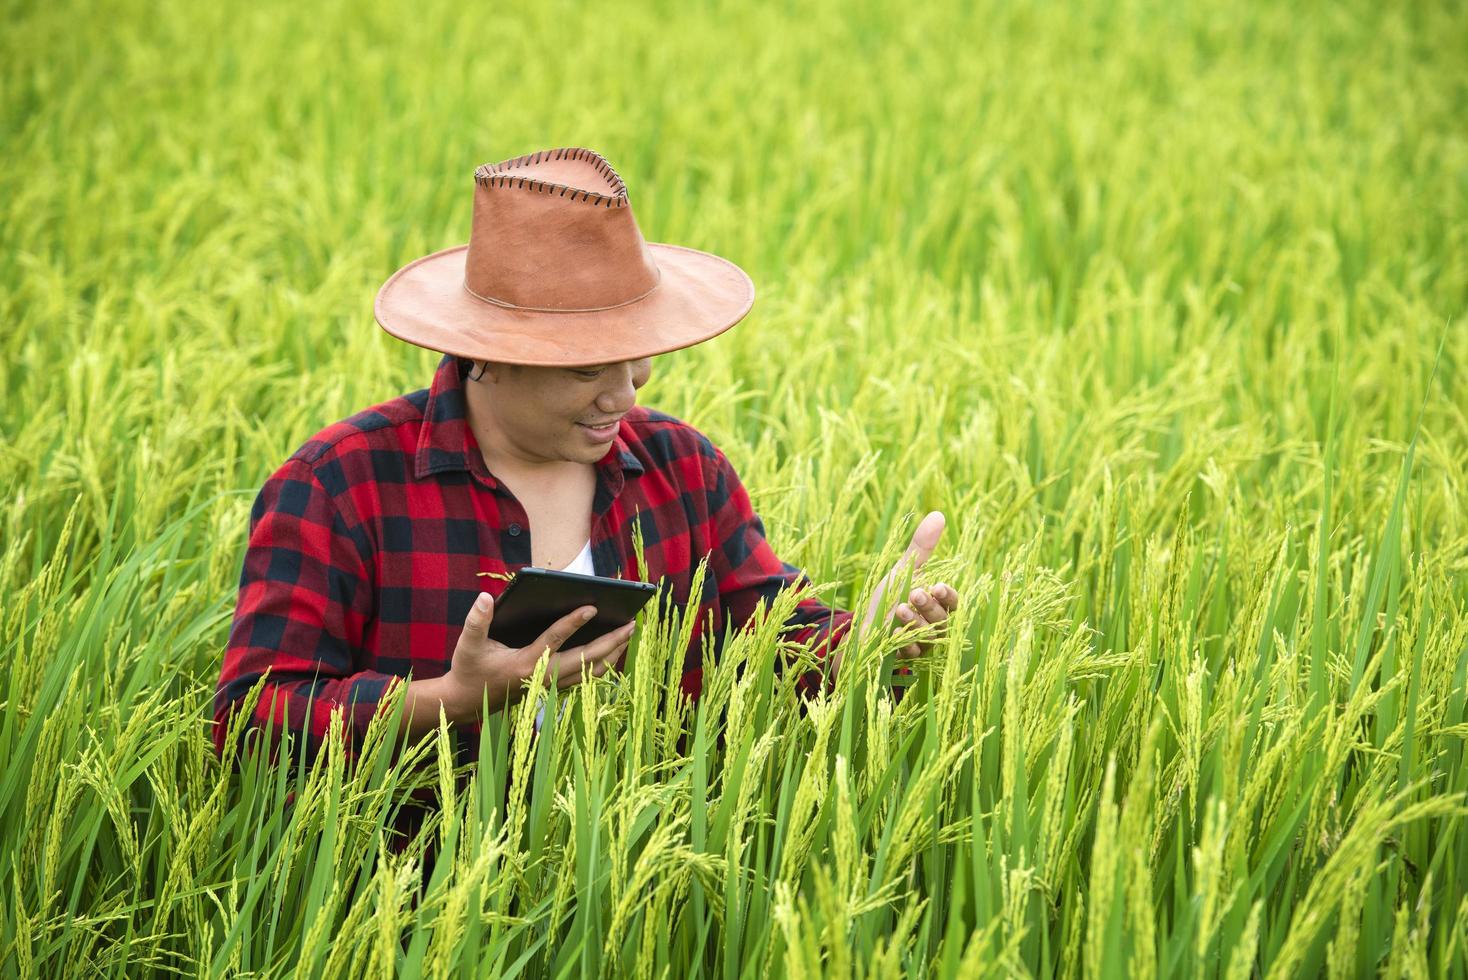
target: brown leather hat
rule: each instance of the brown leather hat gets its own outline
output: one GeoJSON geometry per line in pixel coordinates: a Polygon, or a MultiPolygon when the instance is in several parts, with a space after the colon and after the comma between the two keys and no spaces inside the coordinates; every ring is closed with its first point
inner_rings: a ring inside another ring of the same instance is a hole
{"type": "Polygon", "coordinates": [[[415,345],[464,357],[525,365],[568,366],[603,364],[649,356],[697,344],[726,330],[745,316],[753,304],[754,286],[746,272],[724,258],[690,248],[644,241],[633,215],[624,183],[602,156],[585,148],[559,148],[481,166],[475,172],[475,192],[470,242],[416,259],[393,274],[377,292],[374,317],[389,334],[415,345]]]}

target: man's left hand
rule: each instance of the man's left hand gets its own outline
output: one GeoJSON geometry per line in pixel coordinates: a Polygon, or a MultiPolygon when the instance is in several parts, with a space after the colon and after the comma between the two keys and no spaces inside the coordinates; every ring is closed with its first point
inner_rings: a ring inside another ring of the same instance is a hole
{"type": "MultiPolygon", "coordinates": [[[[910,571],[915,581],[922,566],[936,549],[946,523],[942,511],[928,513],[915,530],[908,548],[876,589],[863,622],[863,631],[870,629],[882,613],[883,604],[889,593],[897,588],[910,571]]],[[[956,590],[940,581],[932,587],[913,587],[905,600],[888,609],[882,620],[889,622],[895,617],[901,628],[916,630],[928,625],[943,625],[952,612],[958,608],[960,597],[956,590]]],[[[899,652],[899,656],[914,657],[926,651],[931,645],[931,640],[906,644],[899,652]]],[[[841,651],[839,645],[833,656],[833,673],[840,669],[841,651]]]]}

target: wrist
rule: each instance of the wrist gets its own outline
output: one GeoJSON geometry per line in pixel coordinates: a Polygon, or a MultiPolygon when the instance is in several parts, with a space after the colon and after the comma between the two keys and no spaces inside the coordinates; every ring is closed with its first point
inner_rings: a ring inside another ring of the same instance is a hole
{"type": "Polygon", "coordinates": [[[423,680],[422,695],[432,707],[433,714],[437,715],[438,705],[441,704],[444,715],[450,723],[457,724],[476,720],[478,712],[478,702],[471,698],[455,676],[450,672],[438,677],[423,680]]]}

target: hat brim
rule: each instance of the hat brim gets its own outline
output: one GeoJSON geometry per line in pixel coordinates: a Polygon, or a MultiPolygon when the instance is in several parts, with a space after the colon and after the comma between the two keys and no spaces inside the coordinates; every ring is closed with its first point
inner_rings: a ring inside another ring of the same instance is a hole
{"type": "Polygon", "coordinates": [[[646,243],[660,270],[659,284],[647,295],[622,307],[586,312],[538,312],[500,306],[473,296],[463,285],[467,244],[429,254],[399,269],[379,289],[374,304],[375,319],[388,334],[409,343],[456,356],[534,366],[575,366],[605,364],[651,356],[691,346],[719,335],[741,320],[752,307],[755,289],[749,276],[735,264],[716,255],[677,245],[646,243]]]}

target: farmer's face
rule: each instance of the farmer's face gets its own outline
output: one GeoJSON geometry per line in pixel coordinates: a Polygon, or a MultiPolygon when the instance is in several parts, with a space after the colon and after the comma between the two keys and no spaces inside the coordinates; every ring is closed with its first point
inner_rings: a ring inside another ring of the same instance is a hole
{"type": "Polygon", "coordinates": [[[482,374],[472,367],[465,385],[478,432],[491,440],[491,451],[502,450],[524,464],[569,461],[594,463],[605,456],[617,432],[619,419],[635,405],[637,391],[651,375],[651,357],[588,367],[571,368],[520,366],[489,363],[482,374]]]}

